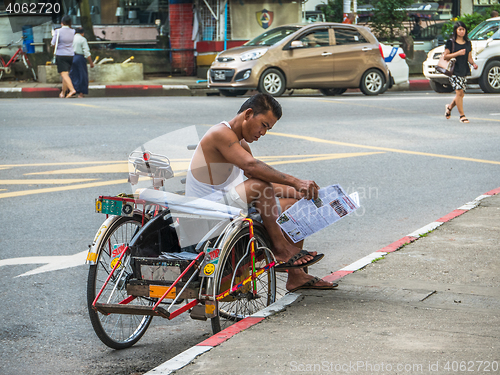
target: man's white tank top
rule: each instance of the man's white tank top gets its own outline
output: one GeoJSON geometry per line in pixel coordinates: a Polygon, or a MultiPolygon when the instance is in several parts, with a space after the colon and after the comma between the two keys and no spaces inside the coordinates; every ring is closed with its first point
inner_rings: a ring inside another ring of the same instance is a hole
{"type": "MultiPolygon", "coordinates": [[[[226,193],[232,188],[238,185],[244,181],[244,173],[242,169],[234,165],[233,166],[231,173],[227,179],[222,184],[214,185],[204,183],[197,180],[193,175],[191,169],[192,160],[187,171],[186,182],[186,196],[191,197],[195,197],[207,199],[213,201],[219,201],[223,196],[226,193]]],[[[225,121],[221,122],[221,123],[232,129],[229,123],[225,121]]],[[[201,142],[200,142],[197,147],[195,152],[197,152],[201,142]]]]}

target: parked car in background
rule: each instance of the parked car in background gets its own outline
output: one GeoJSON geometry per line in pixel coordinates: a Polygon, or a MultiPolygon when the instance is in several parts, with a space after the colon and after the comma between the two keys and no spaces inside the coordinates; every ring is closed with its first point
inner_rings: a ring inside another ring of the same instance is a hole
{"type": "MultiPolygon", "coordinates": [[[[500,93],[500,17],[495,17],[487,20],[475,27],[468,35],[472,43],[472,53],[474,61],[478,66],[477,70],[471,69],[471,76],[467,77],[468,84],[479,84],[480,88],[486,93],[500,93]]],[[[437,92],[449,92],[453,91],[447,76],[436,72],[435,68],[441,55],[444,51],[445,47],[441,46],[431,50],[428,54],[427,59],[423,64],[423,70],[424,76],[430,80],[431,87],[437,92]]]]}
{"type": "Polygon", "coordinates": [[[229,96],[244,95],[248,89],[257,89],[261,92],[276,96],[282,95],[286,89],[311,88],[318,89],[325,95],[340,95],[349,88],[359,88],[366,95],[377,95],[385,91],[389,77],[389,73],[382,54],[382,47],[367,27],[334,23],[311,23],[309,24],[295,24],[280,26],[265,32],[242,46],[230,49],[220,53],[212,64],[208,72],[208,87],[219,89],[222,95],[229,96]]]}
{"type": "Polygon", "coordinates": [[[387,45],[380,43],[383,52],[384,60],[389,70],[390,76],[389,81],[389,86],[397,84],[405,83],[409,81],[409,67],[406,61],[406,55],[401,47],[395,47],[387,45]]]}

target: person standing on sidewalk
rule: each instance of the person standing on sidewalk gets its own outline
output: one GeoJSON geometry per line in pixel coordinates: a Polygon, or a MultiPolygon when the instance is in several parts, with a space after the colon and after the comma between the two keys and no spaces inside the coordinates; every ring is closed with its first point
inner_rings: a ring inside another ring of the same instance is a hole
{"type": "Polygon", "coordinates": [[[454,26],[452,37],[446,42],[444,54],[444,59],[448,61],[453,58],[456,58],[453,74],[449,79],[452,86],[456,93],[454,98],[450,105],[446,105],[445,114],[446,119],[450,118],[452,109],[456,106],[460,116],[460,122],[465,123],[470,123],[464,113],[463,105],[463,101],[466,89],[466,77],[471,74],[469,64],[473,66],[475,70],[479,67],[474,63],[471,52],[472,50],[472,45],[467,35],[466,25],[461,21],[457,21],[454,26]]]}
{"type": "Polygon", "coordinates": [[[84,36],[84,29],[80,27],[76,29],[76,31],[73,42],[74,55],[70,73],[70,78],[78,95],[79,98],[83,98],[84,95],[88,95],[88,89],[89,81],[88,76],[87,59],[92,69],[95,66],[92,60],[90,51],[87,40],[84,36]]]}
{"type": "Polygon", "coordinates": [[[54,34],[50,44],[55,46],[56,63],[58,71],[61,75],[62,81],[62,90],[59,96],[62,98],[66,97],[67,98],[74,96],[76,92],[69,76],[69,72],[73,61],[74,52],[73,47],[73,41],[75,33],[75,30],[71,28],[71,17],[67,15],[62,17],[61,24],[61,28],[57,29],[54,34]]]}

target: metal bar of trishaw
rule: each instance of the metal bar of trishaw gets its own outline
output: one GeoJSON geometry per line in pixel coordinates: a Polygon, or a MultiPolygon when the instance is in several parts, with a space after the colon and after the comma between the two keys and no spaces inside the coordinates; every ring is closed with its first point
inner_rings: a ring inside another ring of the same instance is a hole
{"type": "Polygon", "coordinates": [[[203,251],[198,254],[198,255],[179,276],[163,295],[157,302],[153,307],[152,311],[156,311],[155,310],[158,306],[168,294],[182,278],[187,272],[196,262],[203,254],[204,256],[204,251],[203,251]]]}
{"type": "Polygon", "coordinates": [[[216,300],[220,300],[226,297],[232,293],[245,285],[249,282],[256,279],[258,277],[263,273],[265,272],[276,265],[276,261],[273,261],[267,265],[263,268],[258,271],[254,274],[251,275],[241,282],[233,287],[234,288],[229,289],[222,293],[216,296],[216,300]]]}
{"type": "Polygon", "coordinates": [[[110,273],[107,278],[104,284],[101,288],[98,294],[93,302],[92,307],[93,305],[94,309],[97,302],[107,285],[110,279],[115,271],[121,263],[121,261],[125,253],[128,249],[130,247],[126,246],[124,250],[122,252],[118,260],[110,273]]]}
{"type": "MultiPolygon", "coordinates": [[[[253,276],[256,272],[255,263],[255,246],[253,238],[254,238],[254,233],[253,220],[249,218],[247,218],[243,220],[249,223],[249,237],[251,254],[252,268],[252,274],[253,276]]],[[[257,286],[255,278],[253,278],[253,294],[256,295],[257,293],[257,286]]]]}

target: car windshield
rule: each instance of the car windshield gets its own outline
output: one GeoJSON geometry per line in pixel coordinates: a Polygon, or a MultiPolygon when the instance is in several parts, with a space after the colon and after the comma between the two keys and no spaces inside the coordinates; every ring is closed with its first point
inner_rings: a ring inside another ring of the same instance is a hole
{"type": "Polygon", "coordinates": [[[473,29],[468,35],[470,40],[486,40],[490,38],[494,35],[499,38],[500,34],[500,21],[485,21],[480,24],[473,29]]]}
{"type": "Polygon", "coordinates": [[[283,27],[278,27],[269,31],[267,31],[254,39],[250,41],[245,44],[247,46],[271,46],[280,41],[289,35],[297,31],[301,27],[293,26],[287,26],[283,27]]]}

